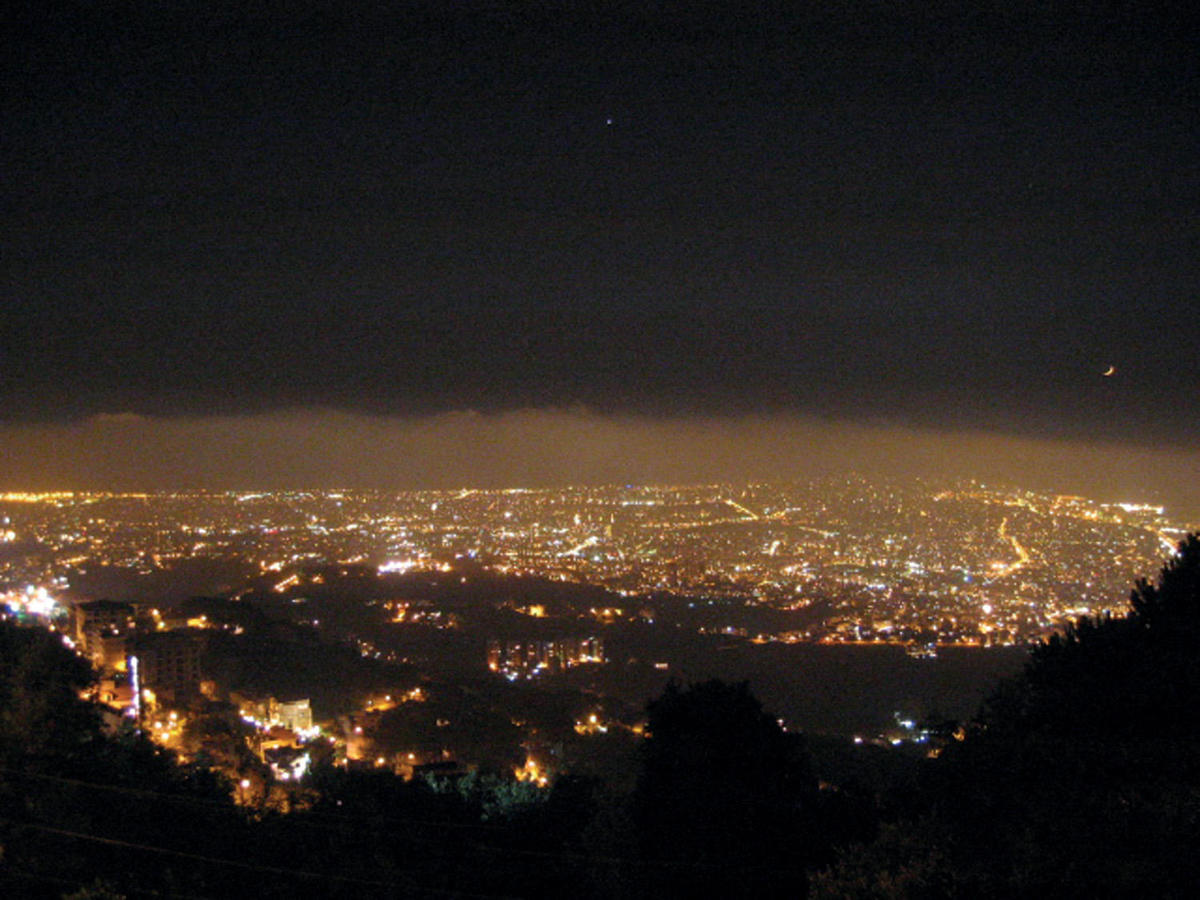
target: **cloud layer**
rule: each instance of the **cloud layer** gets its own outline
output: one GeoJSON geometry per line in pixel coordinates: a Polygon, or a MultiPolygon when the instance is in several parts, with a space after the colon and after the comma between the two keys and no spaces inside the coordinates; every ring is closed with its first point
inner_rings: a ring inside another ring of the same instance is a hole
{"type": "Polygon", "coordinates": [[[130,490],[197,488],[206,489],[535,487],[585,483],[696,483],[743,480],[805,479],[847,471],[887,477],[914,475],[998,480],[1024,487],[1084,493],[1102,499],[1150,500],[1166,503],[1174,514],[1200,519],[1200,452],[1033,439],[980,432],[948,432],[882,424],[871,425],[798,417],[683,418],[669,419],[603,415],[582,409],[529,410],[495,414],[462,411],[422,417],[371,416],[332,410],[297,410],[250,416],[154,419],[125,413],[99,415],[71,424],[13,425],[0,428],[0,439],[8,450],[0,462],[0,487],[11,490],[93,489],[130,490]]]}

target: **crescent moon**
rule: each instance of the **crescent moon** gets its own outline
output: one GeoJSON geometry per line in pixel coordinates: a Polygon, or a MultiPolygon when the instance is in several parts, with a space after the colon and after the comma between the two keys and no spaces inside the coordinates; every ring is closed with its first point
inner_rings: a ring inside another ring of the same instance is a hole
{"type": "Polygon", "coordinates": [[[1106,377],[1110,377],[1114,375],[1117,371],[1115,366],[1110,364],[1106,370],[1101,374],[1106,377]]]}

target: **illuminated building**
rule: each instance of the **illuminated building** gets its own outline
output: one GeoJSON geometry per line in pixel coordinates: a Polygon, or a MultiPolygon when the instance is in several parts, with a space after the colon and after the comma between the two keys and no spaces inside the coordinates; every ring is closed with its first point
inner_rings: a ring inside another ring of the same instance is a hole
{"type": "Polygon", "coordinates": [[[138,637],[135,644],[139,660],[142,686],[151,690],[158,697],[179,702],[199,695],[201,687],[201,656],[204,645],[203,637],[186,631],[170,631],[146,634],[138,637]]]}
{"type": "Polygon", "coordinates": [[[269,703],[270,721],[293,731],[307,731],[313,727],[312,713],[309,698],[290,701],[278,701],[271,697],[269,703]]]}
{"type": "Polygon", "coordinates": [[[487,665],[491,671],[503,674],[511,680],[520,677],[529,677],[546,672],[550,673],[559,672],[579,665],[605,662],[603,643],[600,638],[593,636],[581,637],[563,637],[552,640],[501,641],[494,639],[487,641],[487,665]]]}
{"type": "Polygon", "coordinates": [[[72,609],[72,626],[77,646],[102,670],[123,669],[127,648],[127,638],[134,632],[135,610],[130,604],[106,600],[98,600],[75,604],[72,609]]]}

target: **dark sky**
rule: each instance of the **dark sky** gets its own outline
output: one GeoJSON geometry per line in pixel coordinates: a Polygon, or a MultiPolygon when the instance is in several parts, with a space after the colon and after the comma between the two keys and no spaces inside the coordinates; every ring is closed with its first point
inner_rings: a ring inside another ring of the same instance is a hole
{"type": "Polygon", "coordinates": [[[485,3],[441,0],[425,4],[262,5],[85,3],[30,7],[3,53],[0,416],[11,426],[63,424],[116,413],[191,419],[314,407],[393,417],[583,407],[604,415],[658,418],[790,416],[1186,448],[1200,440],[1200,77],[1200,36],[1180,9],[1088,4],[1085,12],[1043,11],[1044,4],[485,3]]]}

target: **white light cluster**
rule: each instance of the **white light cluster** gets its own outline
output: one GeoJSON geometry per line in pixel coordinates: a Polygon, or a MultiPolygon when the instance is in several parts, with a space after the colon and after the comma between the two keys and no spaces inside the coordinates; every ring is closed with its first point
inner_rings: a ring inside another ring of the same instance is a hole
{"type": "Polygon", "coordinates": [[[44,586],[27,585],[23,590],[15,591],[10,591],[3,595],[3,604],[13,613],[22,613],[48,619],[54,615],[57,609],[57,604],[54,598],[44,586]]]}

